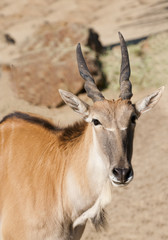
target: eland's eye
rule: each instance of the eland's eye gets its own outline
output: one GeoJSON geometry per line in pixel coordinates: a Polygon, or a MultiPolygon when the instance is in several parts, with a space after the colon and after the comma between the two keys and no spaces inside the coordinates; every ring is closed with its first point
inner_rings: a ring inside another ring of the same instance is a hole
{"type": "Polygon", "coordinates": [[[136,119],[137,119],[136,115],[132,115],[131,117],[131,121],[134,125],[136,123],[136,119]]]}
{"type": "Polygon", "coordinates": [[[93,122],[95,126],[100,125],[101,125],[100,121],[97,119],[92,119],[92,123],[93,122]]]}

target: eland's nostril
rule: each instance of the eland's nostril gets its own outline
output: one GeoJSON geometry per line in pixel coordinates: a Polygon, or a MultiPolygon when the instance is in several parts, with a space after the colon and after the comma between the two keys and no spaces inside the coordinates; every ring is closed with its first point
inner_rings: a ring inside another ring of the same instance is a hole
{"type": "Polygon", "coordinates": [[[123,183],[125,183],[129,178],[132,174],[132,168],[114,168],[112,171],[115,178],[119,181],[123,183]]]}
{"type": "Polygon", "coordinates": [[[132,171],[132,169],[131,168],[127,168],[129,169],[124,169],[123,174],[124,179],[126,182],[131,175],[132,171]]]}
{"type": "Polygon", "coordinates": [[[123,169],[119,168],[114,168],[112,171],[114,176],[118,179],[119,176],[120,178],[121,174],[121,170],[123,169]]]}

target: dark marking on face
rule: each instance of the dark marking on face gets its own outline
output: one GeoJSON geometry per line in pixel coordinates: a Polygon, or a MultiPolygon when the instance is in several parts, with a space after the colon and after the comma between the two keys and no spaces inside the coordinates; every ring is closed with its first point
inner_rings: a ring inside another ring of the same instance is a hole
{"type": "Polygon", "coordinates": [[[133,143],[134,132],[135,124],[131,120],[133,115],[136,116],[136,112],[135,107],[129,100],[122,100],[120,99],[116,101],[113,100],[111,101],[106,100],[96,105],[96,102],[92,109],[91,108],[93,117],[97,117],[101,124],[102,125],[94,126],[95,130],[96,138],[103,154],[105,155],[107,160],[112,167],[116,166],[120,168],[128,168],[131,166],[131,162],[133,143]]]}

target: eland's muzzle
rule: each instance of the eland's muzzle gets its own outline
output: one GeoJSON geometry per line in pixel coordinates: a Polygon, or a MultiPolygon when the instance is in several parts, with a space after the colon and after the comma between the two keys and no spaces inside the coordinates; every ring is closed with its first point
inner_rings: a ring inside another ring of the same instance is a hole
{"type": "Polygon", "coordinates": [[[113,184],[116,185],[125,185],[129,183],[133,178],[133,171],[131,167],[129,168],[113,168],[112,173],[113,174],[111,178],[113,184]]]}

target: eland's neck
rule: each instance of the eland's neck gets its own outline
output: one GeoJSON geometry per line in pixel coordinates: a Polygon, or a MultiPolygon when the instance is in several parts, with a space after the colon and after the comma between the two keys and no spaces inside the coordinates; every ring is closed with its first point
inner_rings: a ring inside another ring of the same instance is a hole
{"type": "Polygon", "coordinates": [[[68,159],[68,165],[66,173],[66,180],[65,187],[67,191],[68,206],[72,220],[75,219],[85,211],[93,206],[99,197],[104,186],[107,181],[108,173],[106,168],[102,157],[99,150],[92,126],[85,123],[84,130],[78,139],[74,140],[74,145],[69,154],[67,154],[68,159]]]}

